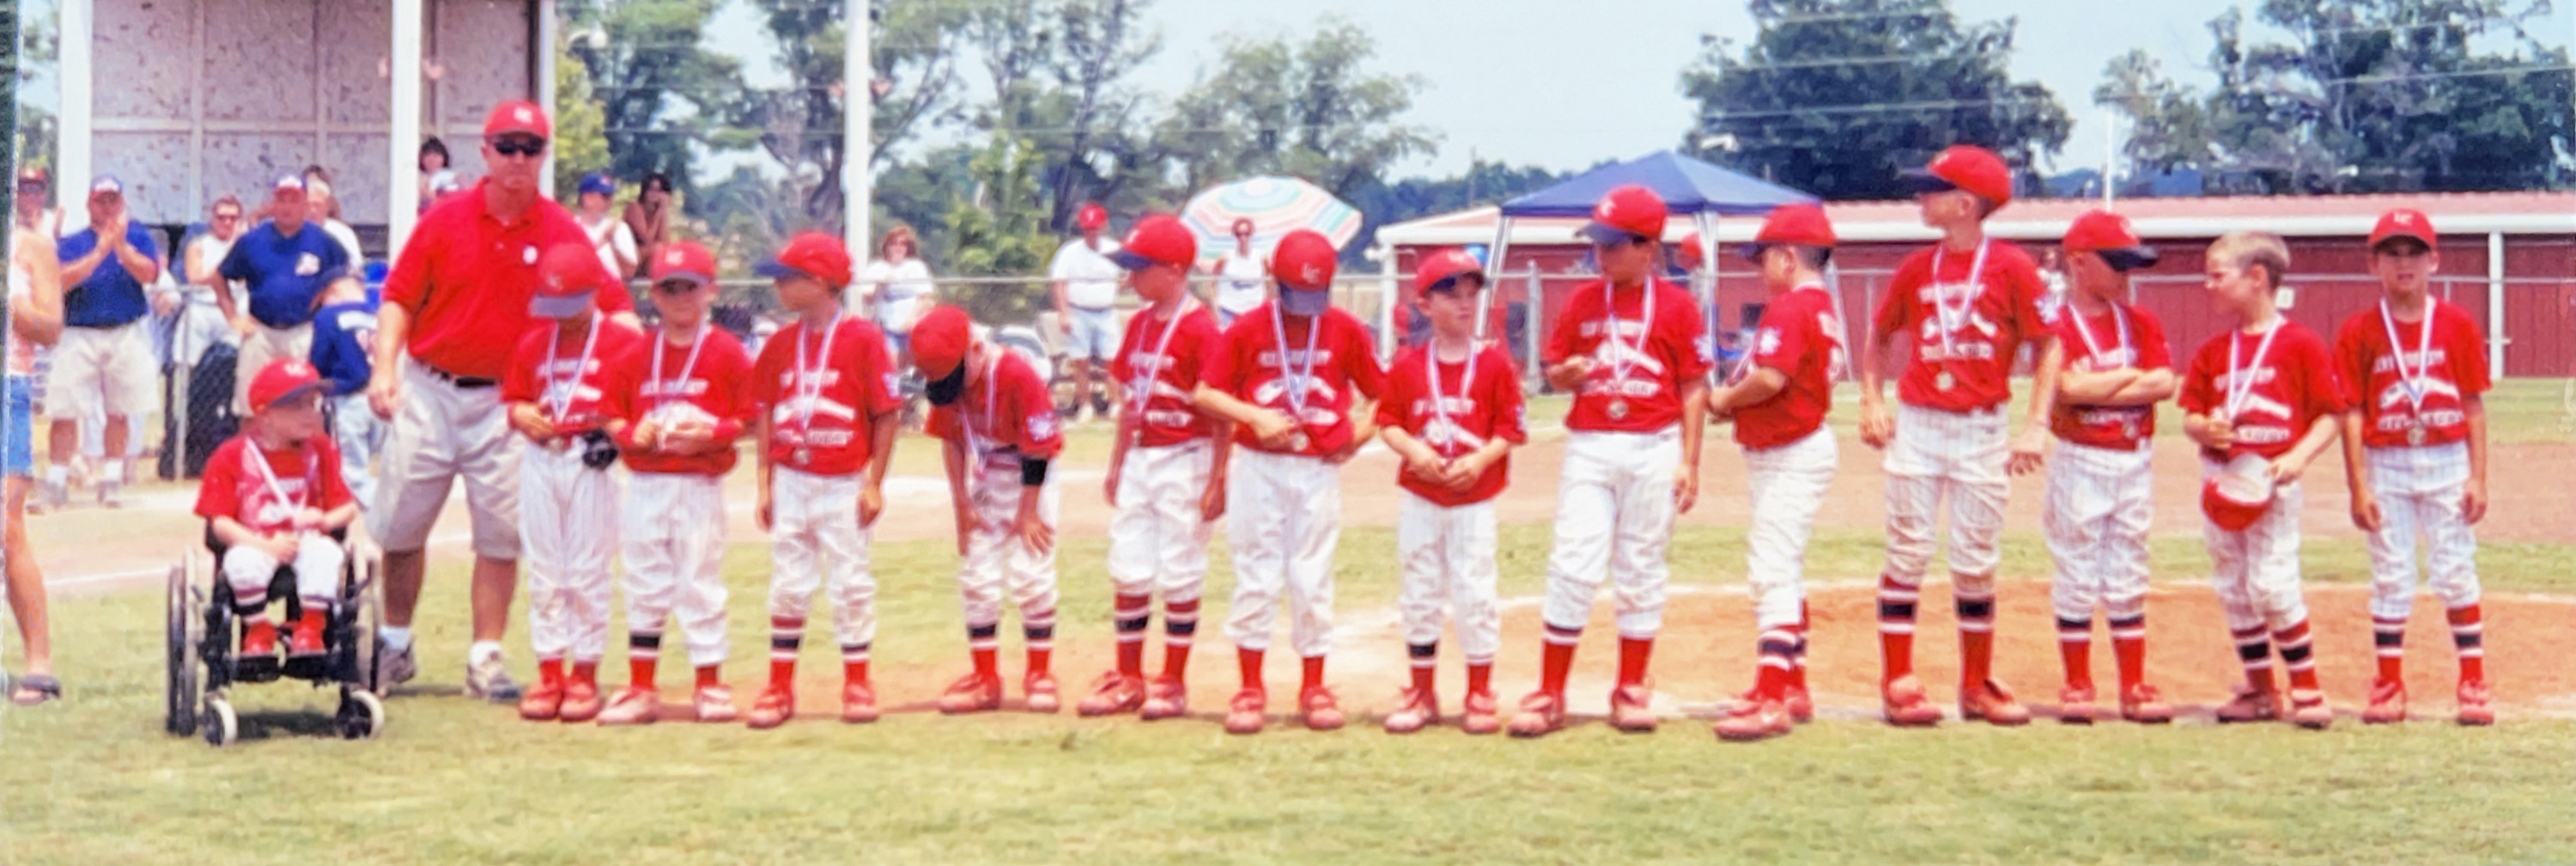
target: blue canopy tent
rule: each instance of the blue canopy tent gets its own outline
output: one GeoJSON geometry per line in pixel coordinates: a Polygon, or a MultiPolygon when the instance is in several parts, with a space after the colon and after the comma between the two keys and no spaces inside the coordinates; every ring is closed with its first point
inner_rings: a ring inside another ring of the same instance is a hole
{"type": "MultiPolygon", "coordinates": [[[[1505,263],[1512,223],[1517,218],[1588,217],[1596,203],[1611,189],[1630,184],[1645,185],[1663,199],[1670,213],[1692,218],[1700,238],[1702,261],[1709,263],[1710,278],[1694,288],[1705,310],[1710,305],[1716,284],[1714,276],[1719,260],[1715,254],[1716,220],[1722,216],[1761,216],[1782,204],[1819,202],[1818,197],[1667,150],[1626,161],[1602,166],[1547,188],[1502,203],[1488,268],[1498,274],[1505,263]]],[[[1484,334],[1486,318],[1480,306],[1477,333],[1484,334]]]]}

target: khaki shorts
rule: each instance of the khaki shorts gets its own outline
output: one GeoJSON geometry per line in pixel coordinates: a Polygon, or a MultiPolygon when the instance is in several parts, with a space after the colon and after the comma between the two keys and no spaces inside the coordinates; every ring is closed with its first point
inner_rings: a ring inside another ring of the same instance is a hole
{"type": "Polygon", "coordinates": [[[424,550],[453,484],[462,478],[466,491],[476,555],[516,561],[521,551],[517,500],[521,440],[509,427],[499,387],[463,388],[440,379],[407,357],[402,361],[403,393],[379,466],[376,507],[370,514],[370,532],[387,552],[406,553],[424,550]]]}
{"type": "Polygon", "coordinates": [[[54,350],[45,396],[47,415],[58,420],[80,420],[96,415],[140,419],[155,411],[157,364],[145,324],[141,320],[112,328],[65,327],[54,350]]]}
{"type": "Polygon", "coordinates": [[[313,329],[310,322],[287,329],[275,329],[263,325],[257,326],[252,334],[242,340],[236,370],[233,403],[236,414],[245,417],[252,413],[248,401],[248,389],[259,373],[269,364],[282,359],[306,360],[310,357],[313,329]]]}

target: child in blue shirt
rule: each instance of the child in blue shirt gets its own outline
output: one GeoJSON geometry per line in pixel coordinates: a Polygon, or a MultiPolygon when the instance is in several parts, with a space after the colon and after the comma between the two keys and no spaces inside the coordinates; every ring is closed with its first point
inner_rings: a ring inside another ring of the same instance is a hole
{"type": "Polygon", "coordinates": [[[321,375],[332,412],[333,435],[342,461],[341,474],[362,509],[372,509],[375,484],[371,464],[385,437],[386,425],[370,408],[364,392],[372,372],[369,354],[377,332],[377,308],[361,285],[352,280],[337,280],[316,300],[322,306],[315,312],[309,362],[321,375]]]}

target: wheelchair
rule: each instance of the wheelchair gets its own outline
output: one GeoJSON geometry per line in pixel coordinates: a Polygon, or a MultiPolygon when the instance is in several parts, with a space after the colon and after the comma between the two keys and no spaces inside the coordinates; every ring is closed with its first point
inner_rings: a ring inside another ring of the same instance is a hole
{"type": "MultiPolygon", "coordinates": [[[[201,734],[210,745],[224,746],[238,741],[241,724],[228,696],[234,684],[269,682],[283,678],[307,681],[315,688],[337,687],[340,699],[326,729],[346,739],[370,738],[384,730],[386,710],[373,688],[376,624],[379,616],[372,592],[376,563],[353,550],[342,568],[337,603],[324,628],[325,655],[318,660],[262,660],[238,658],[242,627],[231,586],[220,577],[220,561],[226,548],[208,527],[201,549],[190,548],[170,571],[167,590],[167,675],[165,732],[175,737],[201,734]]],[[[286,563],[272,576],[269,599],[285,608],[283,623],[292,623],[302,614],[293,567],[286,563]]],[[[331,533],[331,538],[347,548],[345,530],[331,533]]]]}

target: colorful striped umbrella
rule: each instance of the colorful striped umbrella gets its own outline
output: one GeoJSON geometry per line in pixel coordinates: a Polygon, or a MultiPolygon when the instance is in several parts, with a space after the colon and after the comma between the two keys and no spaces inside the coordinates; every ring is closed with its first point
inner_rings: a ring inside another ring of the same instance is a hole
{"type": "Polygon", "coordinates": [[[1193,196],[1182,212],[1182,221],[1197,235],[1202,258],[1214,258],[1233,250],[1232,225],[1237,219],[1250,219],[1254,225],[1253,249],[1264,256],[1284,235],[1299,229],[1312,229],[1326,236],[1338,247],[1351,243],[1362,227],[1362,216],[1355,208],[1307,181],[1291,177],[1259,176],[1213,186],[1193,196]]]}

